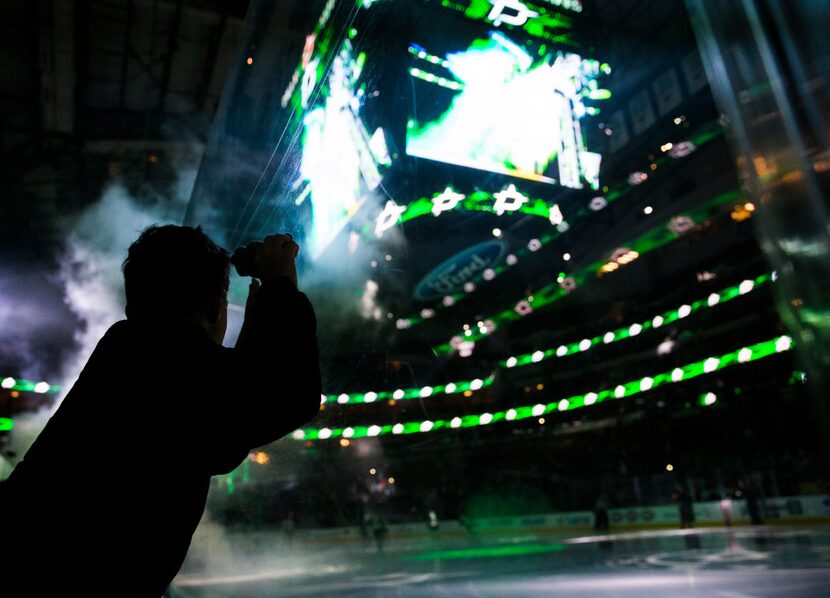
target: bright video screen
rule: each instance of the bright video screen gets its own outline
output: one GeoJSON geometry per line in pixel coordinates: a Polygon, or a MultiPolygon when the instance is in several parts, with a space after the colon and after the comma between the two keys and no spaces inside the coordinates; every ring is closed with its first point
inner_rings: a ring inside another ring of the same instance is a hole
{"type": "Polygon", "coordinates": [[[597,79],[602,73],[598,62],[534,40],[522,44],[504,32],[475,27],[466,35],[453,34],[440,27],[431,26],[429,40],[409,45],[413,65],[408,70],[415,92],[407,125],[406,148],[407,155],[573,188],[598,188],[601,155],[586,148],[581,129],[581,120],[595,112],[595,108],[586,106],[585,99],[604,97],[605,92],[597,88],[597,79]]]}
{"type": "Polygon", "coordinates": [[[611,72],[608,65],[579,54],[572,22],[561,15],[520,16],[492,3],[461,5],[393,2],[360,4],[329,2],[305,42],[302,56],[279,102],[288,121],[282,141],[294,167],[276,173],[276,196],[299,207],[305,227],[305,245],[317,259],[359,214],[371,219],[390,197],[400,206],[443,190],[449,180],[485,181],[481,175],[501,177],[488,183],[493,194],[513,183],[557,185],[568,189],[599,189],[601,156],[587,147],[585,127],[599,117],[599,101],[610,98],[610,92],[601,87],[603,77],[611,72]]]}
{"type": "Polygon", "coordinates": [[[321,16],[316,30],[307,36],[301,62],[282,100],[283,107],[290,110],[295,144],[289,151],[299,154],[299,167],[294,174],[288,192],[298,206],[307,201],[311,208],[310,223],[306,241],[313,255],[318,256],[341,231],[346,222],[360,209],[369,194],[377,188],[381,180],[380,168],[391,164],[382,129],[369,130],[362,117],[366,88],[363,70],[368,54],[356,49],[356,30],[352,28],[350,36],[340,36],[342,26],[332,14],[334,3],[329,3],[321,16]]]}

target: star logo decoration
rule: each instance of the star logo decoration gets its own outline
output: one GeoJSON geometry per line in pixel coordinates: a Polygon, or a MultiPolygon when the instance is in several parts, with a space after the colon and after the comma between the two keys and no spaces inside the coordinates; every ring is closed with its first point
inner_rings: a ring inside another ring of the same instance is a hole
{"type": "Polygon", "coordinates": [[[528,8],[519,0],[489,0],[493,6],[487,18],[493,22],[494,26],[498,27],[503,23],[514,26],[523,26],[528,20],[539,16],[539,13],[528,8]]]}
{"type": "Polygon", "coordinates": [[[608,202],[603,196],[598,196],[593,198],[589,204],[589,208],[593,211],[598,211],[602,209],[607,206],[608,202]]]}
{"type": "Polygon", "coordinates": [[[494,194],[496,201],[493,206],[495,213],[501,215],[508,211],[512,212],[521,208],[523,204],[529,202],[528,198],[519,192],[512,183],[506,189],[494,194]]]}
{"type": "Polygon", "coordinates": [[[560,287],[564,290],[569,293],[577,287],[576,282],[574,278],[569,276],[562,279],[559,283],[560,287]]]}
{"type": "Polygon", "coordinates": [[[521,316],[524,316],[532,312],[533,309],[527,300],[520,300],[513,309],[521,316]]]}
{"type": "Polygon", "coordinates": [[[437,216],[444,212],[451,210],[457,207],[458,203],[466,197],[464,194],[454,192],[451,187],[448,186],[443,192],[433,197],[432,201],[433,205],[432,212],[434,216],[437,216]]]}
{"type": "Polygon", "coordinates": [[[694,220],[689,217],[684,215],[680,215],[672,218],[666,227],[672,232],[679,235],[690,231],[697,227],[694,220]]]}
{"type": "Polygon", "coordinates": [[[692,153],[697,149],[694,143],[690,141],[683,141],[674,145],[669,152],[670,157],[677,159],[685,157],[692,153]]]}
{"type": "Polygon", "coordinates": [[[459,357],[469,357],[472,353],[475,347],[475,341],[468,340],[461,336],[454,336],[450,341],[451,347],[459,352],[459,357]]]}
{"type": "Polygon", "coordinates": [[[388,200],[383,210],[378,216],[376,220],[375,233],[377,238],[381,238],[384,232],[388,230],[397,224],[402,214],[406,210],[406,206],[399,206],[392,200],[388,200]]]}
{"type": "Polygon", "coordinates": [[[488,319],[481,323],[479,327],[481,334],[490,334],[496,329],[496,325],[493,321],[488,319]]]}

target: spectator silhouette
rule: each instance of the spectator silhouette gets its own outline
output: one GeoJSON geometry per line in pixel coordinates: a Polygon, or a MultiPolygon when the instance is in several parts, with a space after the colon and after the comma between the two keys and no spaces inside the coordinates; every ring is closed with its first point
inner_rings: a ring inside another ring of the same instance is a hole
{"type": "Polygon", "coordinates": [[[599,532],[607,533],[609,530],[609,524],[608,501],[605,493],[601,493],[594,506],[594,529],[599,532]]]}
{"type": "Polygon", "coordinates": [[[242,332],[235,348],[221,347],[227,323],[227,294],[230,262],[227,252],[213,243],[198,227],[151,226],[131,246],[123,266],[127,299],[126,320],[114,324],[100,341],[74,386],[8,481],[0,507],[5,519],[0,551],[5,595],[10,596],[160,596],[179,570],[205,506],[211,476],[231,472],[253,448],[274,441],[311,419],[319,410],[321,389],[314,310],[305,295],[297,290],[295,260],[299,248],[288,235],[267,236],[255,260],[262,283],[252,280],[242,332]]]}
{"type": "MultiPolygon", "coordinates": [[[[694,525],[694,513],[693,500],[692,496],[684,483],[676,482],[673,498],[678,504],[678,508],[681,527],[683,529],[691,529],[694,525]]],[[[701,548],[700,539],[696,532],[683,535],[686,548],[696,550],[701,548]]]]}
{"type": "Polygon", "coordinates": [[[683,483],[676,483],[673,498],[678,504],[679,518],[682,529],[692,528],[694,523],[694,513],[692,497],[683,483]]]}
{"type": "Polygon", "coordinates": [[[750,519],[751,525],[763,525],[762,511],[760,502],[758,489],[751,477],[747,475],[738,480],[738,496],[742,495],[746,502],[746,506],[750,519]]]}

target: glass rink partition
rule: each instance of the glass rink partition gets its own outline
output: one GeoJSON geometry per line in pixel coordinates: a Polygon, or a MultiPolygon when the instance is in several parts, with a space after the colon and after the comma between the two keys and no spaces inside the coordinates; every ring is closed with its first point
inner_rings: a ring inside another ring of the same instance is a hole
{"type": "MultiPolygon", "coordinates": [[[[700,589],[788,588],[791,578],[729,577],[728,570],[754,563],[772,574],[789,558],[801,559],[808,587],[825,587],[830,524],[826,325],[827,211],[826,43],[821,33],[829,15],[815,3],[689,1],[639,4],[593,0],[335,0],[303,2],[253,1],[184,221],[200,225],[229,251],[273,232],[290,232],[301,246],[298,279],[317,310],[323,389],[320,415],[290,436],[254,451],[234,473],[214,479],[207,510],[175,589],[183,595],[291,595],[327,591],[479,594],[491,586],[497,595],[594,592],[613,587],[636,594],[690,590],[690,570],[700,589]]],[[[230,345],[240,326],[248,283],[234,275],[230,291],[230,345]]]]}

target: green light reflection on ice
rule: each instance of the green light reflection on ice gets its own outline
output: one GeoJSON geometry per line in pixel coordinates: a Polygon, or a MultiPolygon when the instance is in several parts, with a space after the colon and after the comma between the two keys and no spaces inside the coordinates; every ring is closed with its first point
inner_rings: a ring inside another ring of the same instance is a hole
{"type": "Polygon", "coordinates": [[[525,556],[565,550],[565,544],[535,544],[520,544],[491,546],[430,551],[417,554],[406,558],[410,560],[422,561],[429,560],[450,560],[484,558],[497,558],[515,556],[525,556]]]}

